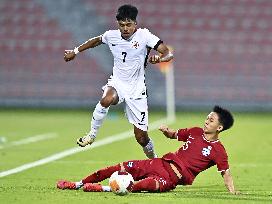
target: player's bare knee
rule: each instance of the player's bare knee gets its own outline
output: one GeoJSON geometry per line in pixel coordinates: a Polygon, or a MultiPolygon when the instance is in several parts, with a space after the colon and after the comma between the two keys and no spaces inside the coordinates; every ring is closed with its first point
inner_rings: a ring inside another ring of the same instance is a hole
{"type": "Polygon", "coordinates": [[[107,108],[113,103],[114,99],[112,96],[105,96],[107,97],[103,97],[100,102],[101,106],[105,107],[106,108],[107,108]]]}

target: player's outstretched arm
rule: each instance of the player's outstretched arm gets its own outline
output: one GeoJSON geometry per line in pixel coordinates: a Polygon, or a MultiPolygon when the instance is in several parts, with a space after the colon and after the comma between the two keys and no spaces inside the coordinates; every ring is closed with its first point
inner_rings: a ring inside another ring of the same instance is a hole
{"type": "Polygon", "coordinates": [[[169,127],[165,125],[161,125],[159,129],[166,137],[172,139],[176,139],[177,137],[177,131],[169,128],[169,127]]]}
{"type": "Polygon", "coordinates": [[[75,50],[65,50],[64,56],[64,60],[67,62],[73,60],[79,52],[81,52],[87,49],[96,47],[97,46],[102,44],[102,38],[101,36],[97,36],[97,37],[92,38],[82,44],[74,49],[75,50]]]}
{"type": "Polygon", "coordinates": [[[158,46],[157,50],[161,55],[162,56],[156,55],[154,55],[149,58],[149,62],[153,64],[159,63],[162,62],[167,62],[173,59],[174,56],[173,55],[167,47],[167,46],[162,43],[158,46]]]}
{"type": "Polygon", "coordinates": [[[223,177],[225,185],[228,190],[231,194],[240,194],[240,192],[235,190],[235,189],[232,177],[230,171],[231,170],[226,170],[228,171],[225,171],[221,173],[223,177]]]}

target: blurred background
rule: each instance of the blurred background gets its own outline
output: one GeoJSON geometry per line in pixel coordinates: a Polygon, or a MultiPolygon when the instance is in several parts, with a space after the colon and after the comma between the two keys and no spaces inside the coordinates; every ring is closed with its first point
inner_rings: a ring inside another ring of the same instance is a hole
{"type": "MultiPolygon", "coordinates": [[[[173,46],[175,55],[174,67],[176,108],[182,109],[199,109],[209,107],[215,104],[227,106],[237,110],[256,111],[271,111],[272,105],[272,0],[136,0],[132,1],[102,0],[0,0],[0,107],[53,107],[82,108],[94,106],[101,97],[101,88],[107,81],[112,72],[113,59],[106,45],[80,53],[74,61],[67,63],[63,61],[64,49],[72,49],[90,38],[101,34],[110,29],[116,29],[115,13],[118,7],[125,3],[130,3],[138,7],[139,11],[138,20],[139,27],[145,27],[158,36],[168,45],[173,46]]],[[[146,71],[150,107],[159,108],[165,107],[166,100],[165,85],[165,76],[157,67],[149,65],[146,71]]]]}

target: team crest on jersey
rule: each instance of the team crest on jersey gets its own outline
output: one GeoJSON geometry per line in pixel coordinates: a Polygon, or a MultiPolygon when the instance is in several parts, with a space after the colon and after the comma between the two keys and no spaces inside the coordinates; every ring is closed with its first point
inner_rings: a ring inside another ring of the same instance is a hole
{"type": "Polygon", "coordinates": [[[203,148],[202,153],[205,157],[206,156],[210,155],[210,154],[212,147],[210,146],[206,147],[208,148],[203,148]]]}
{"type": "Polygon", "coordinates": [[[139,45],[139,44],[137,41],[133,41],[132,43],[134,48],[137,49],[138,49],[139,45]]]}

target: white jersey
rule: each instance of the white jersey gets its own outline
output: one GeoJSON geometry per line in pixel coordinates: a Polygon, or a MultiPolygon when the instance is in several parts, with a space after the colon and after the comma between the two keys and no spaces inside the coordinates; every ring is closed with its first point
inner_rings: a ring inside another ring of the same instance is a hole
{"type": "Polygon", "coordinates": [[[146,92],[145,77],[145,62],[147,55],[147,47],[156,48],[159,44],[161,42],[159,38],[151,33],[148,29],[142,29],[140,28],[127,40],[123,38],[122,39],[120,30],[110,30],[105,32],[102,36],[102,42],[108,45],[111,51],[114,58],[114,62],[112,79],[117,83],[119,87],[122,87],[122,91],[124,95],[128,96],[135,99],[138,98],[146,97],[146,94],[142,94],[146,92]]]}

